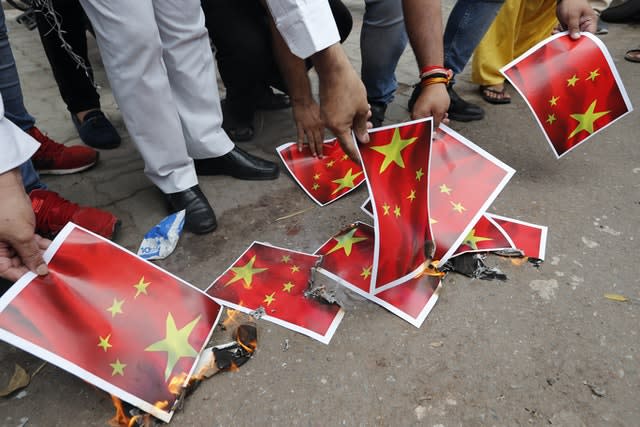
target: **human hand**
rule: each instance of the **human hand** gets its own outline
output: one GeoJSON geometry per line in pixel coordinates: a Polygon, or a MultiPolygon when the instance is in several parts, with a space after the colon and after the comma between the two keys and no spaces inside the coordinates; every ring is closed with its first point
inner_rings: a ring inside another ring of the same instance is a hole
{"type": "Polygon", "coordinates": [[[411,118],[415,120],[416,119],[432,116],[434,120],[434,130],[437,129],[441,122],[448,123],[447,113],[450,103],[450,99],[444,84],[434,84],[423,87],[415,103],[411,112],[411,118]]]}
{"type": "Polygon", "coordinates": [[[320,85],[320,103],[321,115],[324,123],[338,139],[344,151],[353,161],[360,162],[352,135],[352,129],[355,134],[357,140],[362,143],[369,143],[369,137],[367,129],[372,126],[368,121],[371,114],[364,85],[351,65],[340,45],[332,45],[332,46],[314,55],[313,60],[319,75],[320,85]]]}
{"type": "Polygon", "coordinates": [[[324,131],[324,127],[321,116],[319,105],[311,98],[304,101],[297,101],[292,98],[292,109],[297,131],[297,142],[298,150],[301,151],[306,139],[312,154],[315,158],[317,156],[322,157],[323,149],[324,131]]]}
{"type": "Polygon", "coordinates": [[[556,9],[556,13],[562,29],[568,30],[571,38],[577,40],[580,36],[580,32],[587,32],[596,33],[598,18],[596,13],[590,6],[586,0],[560,0],[556,9]]]}
{"type": "Polygon", "coordinates": [[[40,275],[48,274],[47,267],[42,258],[42,246],[35,234],[35,218],[29,197],[25,193],[19,170],[14,169],[0,175],[0,198],[4,207],[0,211],[0,241],[1,245],[0,260],[0,276],[13,281],[20,277],[20,272],[32,271],[40,275]]]}

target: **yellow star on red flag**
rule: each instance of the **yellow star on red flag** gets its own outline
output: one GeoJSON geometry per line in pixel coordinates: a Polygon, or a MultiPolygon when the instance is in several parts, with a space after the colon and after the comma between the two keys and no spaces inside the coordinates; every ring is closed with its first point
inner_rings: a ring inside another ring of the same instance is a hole
{"type": "Polygon", "coordinates": [[[609,113],[611,111],[595,112],[595,109],[597,100],[594,100],[590,105],[585,113],[581,114],[571,114],[570,116],[578,122],[577,126],[568,137],[571,138],[580,132],[584,130],[590,134],[594,132],[594,122],[601,117],[609,113]]]}
{"type": "Polygon", "coordinates": [[[361,171],[355,174],[352,173],[353,171],[351,167],[347,172],[344,177],[331,181],[339,185],[331,194],[332,195],[336,193],[345,188],[354,188],[355,186],[354,180],[364,172],[361,171]]]}
{"type": "Polygon", "coordinates": [[[202,316],[200,315],[179,330],[171,313],[169,312],[166,319],[166,323],[165,338],[150,345],[144,350],[150,352],[167,352],[167,362],[165,372],[165,381],[168,380],[178,360],[183,357],[196,357],[198,353],[189,342],[189,336],[202,316]]]}
{"type": "Polygon", "coordinates": [[[353,237],[358,228],[354,228],[347,233],[346,233],[341,236],[335,237],[333,238],[338,242],[331,250],[327,252],[327,255],[339,250],[343,249],[346,255],[350,256],[352,250],[352,246],[357,243],[368,239],[365,237],[353,237]]]}
{"type": "Polygon", "coordinates": [[[392,139],[389,144],[381,146],[371,146],[370,148],[384,155],[385,156],[380,168],[379,173],[381,174],[388,168],[391,163],[395,163],[398,167],[404,168],[405,166],[402,156],[402,151],[407,147],[415,142],[419,138],[415,137],[407,139],[402,139],[398,127],[394,131],[392,139]]]}
{"type": "Polygon", "coordinates": [[[255,268],[253,267],[256,260],[255,254],[246,264],[240,267],[232,267],[231,269],[234,273],[234,277],[228,282],[223,286],[226,287],[232,284],[237,281],[241,280],[245,281],[243,287],[246,289],[251,289],[253,275],[266,271],[269,268],[255,268]]]}
{"type": "Polygon", "coordinates": [[[274,295],[275,297],[275,292],[273,292],[273,293],[269,295],[265,295],[265,299],[262,301],[268,305],[266,306],[270,306],[275,300],[274,295]]]}
{"type": "Polygon", "coordinates": [[[475,250],[479,250],[478,249],[477,243],[483,241],[489,241],[494,239],[478,236],[475,235],[475,228],[473,228],[464,239],[463,244],[464,244],[470,247],[475,250]]]}

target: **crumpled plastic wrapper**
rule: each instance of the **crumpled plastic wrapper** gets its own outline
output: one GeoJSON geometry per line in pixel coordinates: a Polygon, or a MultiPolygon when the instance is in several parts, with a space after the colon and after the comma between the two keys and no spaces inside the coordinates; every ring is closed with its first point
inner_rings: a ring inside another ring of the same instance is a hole
{"type": "Polygon", "coordinates": [[[147,260],[157,260],[164,259],[170,255],[176,247],[184,226],[185,214],[185,209],[168,216],[146,233],[142,242],[138,250],[137,255],[147,260]]]}

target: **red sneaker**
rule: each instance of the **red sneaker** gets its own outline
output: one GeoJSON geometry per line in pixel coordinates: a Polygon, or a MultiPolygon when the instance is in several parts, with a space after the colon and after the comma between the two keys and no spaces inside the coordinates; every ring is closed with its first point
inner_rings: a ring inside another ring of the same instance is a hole
{"type": "Polygon", "coordinates": [[[92,207],[82,207],[63,198],[53,191],[37,189],[33,191],[29,194],[36,219],[36,232],[46,237],[53,237],[70,221],[108,239],[112,239],[121,222],[111,213],[92,207]]]}
{"type": "Polygon", "coordinates": [[[83,146],[66,146],[53,140],[41,132],[38,128],[34,126],[26,132],[42,144],[31,159],[36,170],[41,174],[49,174],[62,175],[76,173],[87,169],[95,165],[98,161],[99,153],[95,150],[89,147],[83,146]]]}

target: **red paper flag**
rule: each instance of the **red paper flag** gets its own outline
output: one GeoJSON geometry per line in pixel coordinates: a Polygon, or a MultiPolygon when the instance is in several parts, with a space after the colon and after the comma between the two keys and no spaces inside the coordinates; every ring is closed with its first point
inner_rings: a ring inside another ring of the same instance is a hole
{"type": "Polygon", "coordinates": [[[376,129],[370,133],[370,142],[359,147],[374,210],[374,218],[376,234],[373,266],[370,292],[374,293],[394,286],[415,276],[427,266],[433,245],[429,224],[427,182],[428,178],[432,127],[432,119],[430,118],[395,126],[376,129]]]}
{"type": "Polygon", "coordinates": [[[464,239],[462,243],[455,252],[453,256],[460,255],[466,253],[479,252],[498,251],[502,250],[515,249],[513,242],[500,226],[495,223],[493,219],[484,214],[471,230],[464,239]]]}
{"type": "Polygon", "coordinates": [[[314,254],[323,256],[321,267],[319,271],[331,278],[345,285],[361,295],[367,296],[369,294],[372,269],[375,237],[373,227],[361,222],[356,222],[330,239],[317,250],[314,254]]]}
{"type": "Polygon", "coordinates": [[[285,165],[296,181],[311,198],[321,206],[329,204],[357,188],[365,179],[362,169],[359,165],[351,160],[344,152],[335,138],[324,142],[322,158],[313,157],[308,145],[303,146],[303,150],[299,151],[296,143],[289,143],[278,147],[277,151],[285,165]]]}
{"type": "Polygon", "coordinates": [[[616,68],[606,48],[599,38],[589,33],[585,33],[577,40],[573,40],[565,33],[553,36],[535,46],[523,55],[504,67],[501,71],[526,100],[543,132],[558,158],[631,111],[632,107],[616,68]]]}
{"type": "Polygon", "coordinates": [[[170,421],[176,396],[169,392],[168,385],[171,380],[191,373],[197,357],[209,338],[219,315],[219,305],[201,291],[108,241],[70,223],[61,232],[46,253],[50,274],[41,278],[29,272],[0,299],[0,337],[5,340],[72,373],[166,422],[170,421]]]}
{"type": "Polygon", "coordinates": [[[523,252],[528,257],[543,260],[545,259],[546,243],[548,227],[529,223],[514,219],[487,213],[487,216],[496,222],[512,240],[515,247],[523,252]]]}
{"type": "Polygon", "coordinates": [[[374,244],[374,228],[366,224],[359,222],[349,227],[330,239],[317,250],[316,254],[323,255],[322,267],[318,269],[319,273],[323,274],[371,301],[381,306],[415,326],[420,327],[437,300],[437,290],[440,285],[440,278],[424,275],[374,295],[368,292],[373,260],[374,244]]]}
{"type": "Polygon", "coordinates": [[[430,175],[429,211],[431,216],[431,226],[436,245],[436,258],[443,264],[455,252],[476,223],[515,173],[513,169],[445,125],[441,125],[438,129],[432,145],[432,157],[430,175]]]}
{"type": "Polygon", "coordinates": [[[311,269],[318,261],[320,257],[276,247],[264,243],[254,242],[232,266],[212,283],[206,292],[221,304],[246,313],[254,311],[262,307],[266,311],[262,318],[311,337],[328,345],[343,316],[343,311],[335,304],[327,304],[304,296],[311,274],[311,269]]]}

